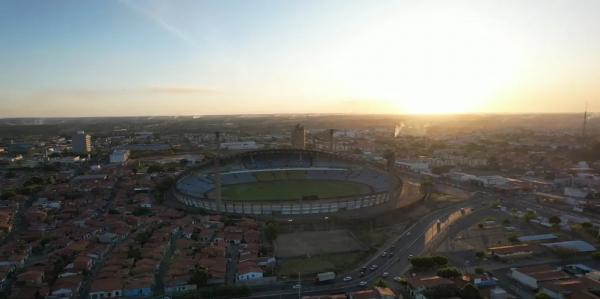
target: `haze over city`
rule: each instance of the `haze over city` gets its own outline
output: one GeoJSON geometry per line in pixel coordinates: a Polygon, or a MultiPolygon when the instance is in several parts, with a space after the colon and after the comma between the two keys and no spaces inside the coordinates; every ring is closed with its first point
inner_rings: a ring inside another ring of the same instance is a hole
{"type": "Polygon", "coordinates": [[[600,110],[600,2],[591,0],[570,1],[378,1],[371,3],[355,1],[20,1],[0,1],[0,117],[247,114],[268,113],[375,113],[398,114],[485,113],[558,113],[583,111],[587,102],[591,111],[600,110]]]}
{"type": "Polygon", "coordinates": [[[600,0],[394,0],[0,0],[0,299],[582,299],[600,298],[600,0]]]}

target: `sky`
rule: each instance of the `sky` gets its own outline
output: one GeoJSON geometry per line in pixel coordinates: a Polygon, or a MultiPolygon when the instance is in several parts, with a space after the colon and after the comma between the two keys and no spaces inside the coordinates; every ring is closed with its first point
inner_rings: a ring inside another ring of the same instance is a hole
{"type": "Polygon", "coordinates": [[[600,111],[600,0],[417,1],[292,0],[138,1],[131,0],[111,1],[56,1],[0,0],[0,117],[45,117],[302,113],[374,113],[397,114],[482,113],[549,113],[582,112],[587,102],[590,111],[600,111]]]}

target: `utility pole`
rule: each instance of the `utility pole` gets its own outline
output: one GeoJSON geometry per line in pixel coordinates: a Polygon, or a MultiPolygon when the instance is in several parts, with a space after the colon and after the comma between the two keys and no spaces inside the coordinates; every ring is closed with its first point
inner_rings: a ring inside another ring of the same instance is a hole
{"type": "Polygon", "coordinates": [[[302,273],[298,272],[298,286],[299,284],[298,291],[298,299],[301,299],[301,291],[302,287],[301,280],[301,274],[302,273]]]}

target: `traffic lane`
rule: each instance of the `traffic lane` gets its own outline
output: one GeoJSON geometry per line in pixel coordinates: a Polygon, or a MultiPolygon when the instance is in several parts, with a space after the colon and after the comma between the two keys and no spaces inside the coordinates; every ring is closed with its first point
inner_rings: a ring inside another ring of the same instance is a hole
{"type": "MultiPolygon", "coordinates": [[[[364,277],[360,277],[360,271],[358,270],[345,274],[353,277],[353,280],[349,282],[343,282],[336,281],[336,283],[323,286],[316,286],[311,284],[307,284],[306,281],[302,282],[302,293],[334,291],[338,290],[341,291],[353,287],[357,287],[360,281],[365,281],[370,284],[379,279],[383,272],[390,272],[385,270],[395,263],[400,263],[401,267],[408,265],[408,261],[407,257],[412,254],[416,255],[423,251],[424,247],[424,237],[427,231],[438,219],[446,217],[462,208],[467,208],[473,204],[472,200],[468,200],[456,205],[445,207],[428,215],[415,224],[408,230],[402,233],[398,240],[394,243],[396,248],[393,259],[383,258],[379,255],[368,264],[364,266],[369,266],[376,262],[378,266],[376,270],[367,272],[364,277]],[[415,234],[419,235],[415,240],[415,234]]],[[[293,293],[297,295],[297,290],[290,287],[288,290],[273,290],[278,295],[283,295],[293,293]]],[[[292,286],[297,283],[289,282],[287,283],[292,286]]],[[[268,293],[261,293],[261,295],[271,295],[268,293]]]]}

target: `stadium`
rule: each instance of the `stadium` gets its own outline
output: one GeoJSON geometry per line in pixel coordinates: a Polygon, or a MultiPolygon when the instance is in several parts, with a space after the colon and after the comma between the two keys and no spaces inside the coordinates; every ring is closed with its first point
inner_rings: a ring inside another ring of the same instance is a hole
{"type": "Polygon", "coordinates": [[[397,199],[402,191],[402,181],[394,175],[375,165],[362,161],[327,152],[291,149],[279,149],[244,152],[220,158],[218,168],[210,161],[183,174],[178,180],[173,191],[174,198],[189,207],[202,209],[209,212],[228,213],[257,216],[284,217],[306,215],[343,214],[368,215],[367,210],[385,209],[386,204],[397,199]]]}

